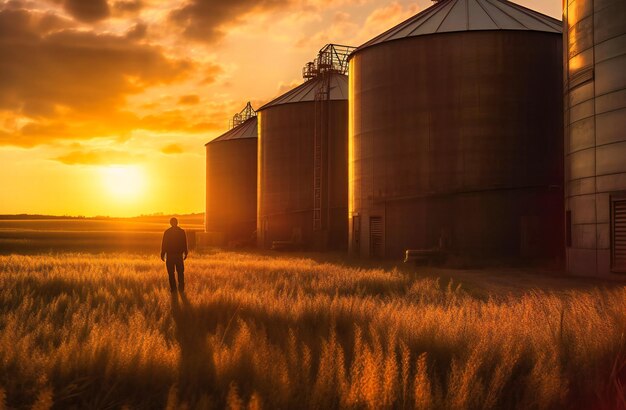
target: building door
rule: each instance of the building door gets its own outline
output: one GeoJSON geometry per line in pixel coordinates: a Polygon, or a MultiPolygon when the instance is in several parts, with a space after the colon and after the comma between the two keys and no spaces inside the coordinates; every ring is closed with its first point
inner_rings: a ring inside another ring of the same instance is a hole
{"type": "Polygon", "coordinates": [[[355,214],[352,221],[352,247],[354,255],[360,255],[360,250],[361,228],[361,217],[355,214]]]}
{"type": "Polygon", "coordinates": [[[371,216],[370,219],[370,257],[383,257],[383,228],[382,217],[378,216],[371,216]]]}
{"type": "Polygon", "coordinates": [[[612,257],[612,271],[617,272],[626,273],[626,198],[623,197],[612,200],[612,206],[611,219],[612,225],[611,229],[612,239],[611,243],[612,257]]]}

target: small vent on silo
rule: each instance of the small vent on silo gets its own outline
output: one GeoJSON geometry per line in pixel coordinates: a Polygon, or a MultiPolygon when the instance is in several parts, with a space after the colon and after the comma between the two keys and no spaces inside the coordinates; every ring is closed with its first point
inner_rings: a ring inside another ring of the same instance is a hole
{"type": "Polygon", "coordinates": [[[626,198],[612,201],[612,270],[615,272],[619,272],[626,273],[626,198]]]}
{"type": "Polygon", "coordinates": [[[383,257],[383,230],[382,217],[378,216],[371,216],[370,219],[370,255],[373,257],[383,257]]]}

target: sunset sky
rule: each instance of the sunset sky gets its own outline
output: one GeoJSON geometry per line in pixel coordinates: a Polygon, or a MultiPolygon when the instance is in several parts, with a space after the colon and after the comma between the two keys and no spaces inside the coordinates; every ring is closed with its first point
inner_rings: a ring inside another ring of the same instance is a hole
{"type": "MultiPolygon", "coordinates": [[[[204,208],[204,144],[227,130],[229,119],[250,100],[255,108],[301,82],[301,68],[325,44],[331,42],[357,46],[430,5],[431,1],[327,0],[105,0],[0,0],[0,184],[0,214],[17,213],[129,216],[159,212],[170,213],[202,212],[204,208]]],[[[561,19],[561,0],[521,0],[517,3],[561,19]]]]}

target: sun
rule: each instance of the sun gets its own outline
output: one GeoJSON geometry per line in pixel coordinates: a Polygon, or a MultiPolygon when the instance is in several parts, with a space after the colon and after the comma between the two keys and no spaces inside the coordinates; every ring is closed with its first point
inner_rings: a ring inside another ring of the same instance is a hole
{"type": "Polygon", "coordinates": [[[101,169],[102,182],[107,194],[111,195],[115,199],[119,201],[132,201],[138,199],[143,193],[145,186],[145,178],[143,169],[135,165],[117,165],[115,166],[108,166],[101,169]]]}

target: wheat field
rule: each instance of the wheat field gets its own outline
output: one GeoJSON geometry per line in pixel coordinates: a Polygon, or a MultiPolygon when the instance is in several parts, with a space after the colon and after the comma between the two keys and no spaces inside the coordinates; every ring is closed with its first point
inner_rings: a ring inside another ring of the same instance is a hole
{"type": "Polygon", "coordinates": [[[409,270],[351,266],[305,258],[229,253],[195,256],[187,261],[187,295],[171,297],[163,264],[155,256],[124,254],[0,255],[0,408],[144,408],[189,409],[220,408],[243,409],[309,408],[416,409],[584,408],[613,409],[626,408],[626,286],[588,286],[557,291],[529,287],[515,294],[502,291],[474,292],[459,281],[439,278],[424,268],[409,270]]]}

